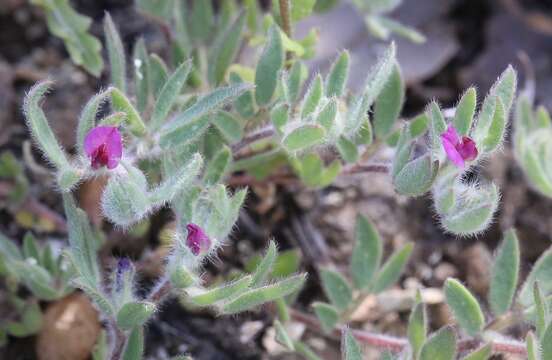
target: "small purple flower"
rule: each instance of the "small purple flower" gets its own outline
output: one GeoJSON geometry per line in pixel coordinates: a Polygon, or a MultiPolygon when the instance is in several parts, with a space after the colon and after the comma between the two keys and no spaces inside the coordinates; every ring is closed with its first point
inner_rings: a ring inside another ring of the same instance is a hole
{"type": "Polygon", "coordinates": [[[461,139],[453,125],[449,125],[448,130],[441,135],[441,140],[445,151],[449,159],[459,168],[464,168],[465,162],[474,160],[478,155],[478,151],[475,142],[471,138],[464,136],[461,139]]]}
{"type": "Polygon", "coordinates": [[[125,258],[119,258],[118,263],[117,261],[117,266],[115,278],[115,285],[116,291],[121,291],[123,286],[123,278],[125,274],[129,271],[134,271],[132,262],[128,258],[124,257],[125,258]]]}
{"type": "Polygon", "coordinates": [[[87,155],[91,160],[91,168],[96,169],[105,166],[109,169],[114,169],[118,164],[122,155],[122,140],[121,135],[117,127],[107,126],[98,126],[89,131],[84,140],[84,149],[87,155]]]}
{"type": "Polygon", "coordinates": [[[186,240],[186,244],[190,249],[193,254],[197,256],[201,252],[205,252],[209,249],[211,245],[211,241],[202,228],[195,224],[190,223],[185,227],[188,231],[187,239],[186,240]]]}

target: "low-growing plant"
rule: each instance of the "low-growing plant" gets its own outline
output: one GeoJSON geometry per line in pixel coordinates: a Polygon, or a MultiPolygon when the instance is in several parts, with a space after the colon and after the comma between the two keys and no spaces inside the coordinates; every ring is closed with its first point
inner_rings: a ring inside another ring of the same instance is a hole
{"type": "MultiPolygon", "coordinates": [[[[374,226],[362,215],[357,219],[355,245],[347,275],[331,267],[320,268],[319,276],[328,301],[312,304],[316,319],[290,308],[307,275],[298,272],[294,260],[278,253],[276,244],[271,241],[264,256],[252,262],[248,272],[215,287],[206,285],[200,276],[203,264],[213,258],[231,233],[247,194],[246,185],[260,181],[301,181],[306,186],[318,189],[329,185],[339,176],[374,172],[387,173],[398,194],[414,197],[430,194],[442,229],[457,236],[472,236],[487,229],[501,199],[496,184],[479,178],[475,168],[503,146],[518,79],[512,66],[506,69],[491,88],[477,112],[476,88],[467,89],[450,116],[446,116],[435,101],[423,113],[408,120],[400,118],[406,90],[394,43],[386,47],[370,70],[361,91],[355,95],[346,90],[351,55],[345,50],[338,54],[328,73],[309,76],[304,60],[315,55],[316,31],[299,40],[293,38],[293,24],[332,2],[278,0],[267,14],[261,12],[256,1],[243,1],[243,10],[233,1],[223,1],[217,13],[209,1],[139,1],[137,8],[156,22],[165,33],[170,51],[170,62],[148,52],[145,39],[136,41],[129,60],[115,24],[108,13],[103,20],[111,85],[90,99],[78,118],[74,154],[62,149],[40,105],[54,81],[40,81],[27,94],[23,108],[31,135],[51,167],[66,215],[69,245],[64,260],[54,258],[49,247],[41,251],[30,234],[25,237],[22,250],[6,239],[0,238],[1,272],[25,285],[37,299],[54,300],[77,287],[87,294],[99,310],[107,330],[98,343],[94,359],[141,359],[144,351],[144,327],[171,294],[177,294],[186,305],[210,308],[220,314],[237,314],[273,300],[279,316],[274,325],[279,342],[308,359],[319,358],[305,342],[291,337],[285,326],[293,316],[327,333],[340,333],[344,359],[360,359],[363,355],[357,340],[385,350],[384,359],[455,359],[458,355],[470,359],[485,359],[498,352],[525,354],[531,359],[552,359],[547,297],[552,290],[549,272],[550,250],[542,255],[516,296],[519,273],[519,244],[513,229],[507,232],[495,258],[488,301],[483,305],[458,279],[448,279],[444,286],[445,299],[457,323],[429,335],[425,307],[420,296],[414,301],[406,338],[401,339],[348,328],[352,313],[365,298],[384,291],[398,281],[414,248],[410,242],[384,260],[382,241],[374,226]],[[131,231],[161,208],[169,208],[175,216],[175,224],[163,274],[146,296],[136,294],[136,267],[129,258],[120,258],[112,272],[102,268],[97,260],[101,234],[90,222],[73,195],[80,183],[104,176],[107,182],[100,199],[103,218],[122,230],[131,231]],[[535,325],[536,335],[528,335],[527,345],[496,334],[506,326],[526,320],[535,325]],[[373,154],[385,147],[392,148],[393,158],[390,163],[376,160],[373,154]],[[248,66],[243,64],[241,55],[245,47],[258,54],[248,66]],[[275,271],[278,261],[288,261],[285,271],[275,271]]],[[[546,194],[546,141],[535,151],[534,143],[545,138],[550,121],[543,110],[534,117],[527,97],[518,97],[515,144],[518,158],[535,187],[546,194]]],[[[65,39],[72,58],[89,61],[95,58],[82,55],[91,41],[86,33],[89,23],[68,9],[68,1],[36,1],[50,14],[49,26],[55,34],[65,39]]],[[[354,1],[369,12],[367,23],[378,26],[382,36],[394,30],[420,41],[419,36],[382,16],[401,2],[397,1],[354,1]]],[[[28,325],[21,316],[27,334],[37,330],[36,321],[28,325]]],[[[99,73],[101,61],[95,61],[89,70],[99,73]]],[[[21,187],[26,183],[16,176],[21,187]]]]}

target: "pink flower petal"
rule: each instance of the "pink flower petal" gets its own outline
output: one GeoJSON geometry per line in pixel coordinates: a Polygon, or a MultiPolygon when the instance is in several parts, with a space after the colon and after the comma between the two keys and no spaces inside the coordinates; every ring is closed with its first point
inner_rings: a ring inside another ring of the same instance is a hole
{"type": "Polygon", "coordinates": [[[463,168],[465,164],[464,160],[460,153],[457,150],[453,143],[448,140],[448,138],[442,135],[442,142],[443,146],[448,158],[459,168],[463,168]]]}
{"type": "Polygon", "coordinates": [[[452,124],[450,124],[447,129],[447,131],[442,134],[441,133],[441,138],[444,139],[448,140],[453,146],[458,146],[456,145],[460,143],[460,138],[455,128],[452,124]]]}
{"type": "Polygon", "coordinates": [[[187,239],[186,240],[186,244],[190,249],[193,254],[197,256],[202,252],[208,251],[211,245],[211,241],[204,231],[201,227],[195,224],[189,223],[186,227],[188,231],[187,239]]]}
{"type": "Polygon", "coordinates": [[[106,165],[109,170],[115,168],[118,164],[122,156],[122,139],[117,127],[105,126],[98,126],[90,131],[85,138],[84,143],[84,149],[86,153],[91,160],[91,166],[96,169],[106,165]]]}
{"type": "Polygon", "coordinates": [[[475,143],[471,138],[467,137],[463,137],[462,140],[461,144],[457,145],[457,149],[461,156],[465,161],[471,161],[478,157],[478,151],[475,143]]]}

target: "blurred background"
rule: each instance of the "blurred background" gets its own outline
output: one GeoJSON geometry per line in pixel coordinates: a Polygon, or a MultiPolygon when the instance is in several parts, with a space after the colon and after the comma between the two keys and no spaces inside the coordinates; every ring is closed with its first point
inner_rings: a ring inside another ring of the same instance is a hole
{"type": "MultiPolygon", "coordinates": [[[[550,244],[552,229],[552,202],[530,190],[513,158],[509,145],[480,169],[482,176],[492,178],[502,190],[502,200],[495,221],[489,230],[474,238],[459,239],[445,235],[434,218],[430,198],[406,199],[395,194],[386,174],[374,174],[340,177],[334,185],[318,191],[304,189],[295,185],[264,183],[254,184],[234,235],[213,265],[208,266],[205,277],[210,282],[244,268],[273,236],[282,250],[288,250],[310,274],[309,282],[301,293],[296,306],[306,312],[311,302],[323,298],[316,269],[329,262],[345,267],[351,251],[354,222],[357,213],[362,213],[372,220],[383,236],[387,254],[410,240],[416,243],[413,259],[398,286],[366,301],[355,315],[355,327],[404,336],[411,298],[416,288],[422,285],[430,307],[431,327],[435,329],[448,322],[449,318],[440,288],[448,276],[458,277],[481,298],[487,293],[491,256],[503,230],[515,225],[522,245],[522,270],[525,275],[534,261],[550,244]]],[[[391,16],[426,35],[426,43],[418,44],[396,37],[398,56],[408,88],[403,116],[407,118],[422,112],[429,101],[436,98],[444,108],[454,106],[464,89],[474,84],[482,95],[508,64],[513,64],[520,74],[520,87],[535,86],[536,101],[552,110],[552,0],[406,0],[391,16]]],[[[61,41],[48,33],[43,13],[24,0],[0,0],[0,152],[10,150],[21,163],[29,183],[29,191],[24,201],[14,207],[10,199],[15,189],[12,179],[0,178],[0,231],[14,239],[21,239],[26,230],[34,230],[41,240],[62,247],[67,231],[59,198],[38,154],[31,148],[21,111],[23,95],[34,82],[50,77],[57,82],[44,107],[52,125],[64,146],[71,149],[78,114],[88,99],[101,88],[107,86],[105,74],[99,79],[90,76],[71,62],[61,41]]],[[[291,359],[274,340],[270,309],[233,317],[218,317],[207,312],[189,312],[175,299],[168,302],[148,328],[146,348],[149,359],[161,359],[180,352],[190,352],[197,359],[291,359]]],[[[40,304],[46,312],[44,327],[37,336],[11,340],[0,351],[0,359],[56,359],[61,350],[71,359],[86,359],[101,326],[91,305],[84,297],[76,295],[52,304],[40,304]],[[60,331],[60,320],[70,306],[80,321],[60,331]]],[[[363,17],[348,1],[343,0],[329,12],[315,15],[299,24],[295,31],[300,38],[312,27],[319,28],[317,55],[308,62],[311,73],[326,72],[339,50],[348,48],[353,56],[349,88],[358,89],[384,43],[378,40],[367,31],[363,17]]],[[[113,253],[137,259],[144,289],[148,288],[159,273],[164,255],[163,230],[170,225],[170,214],[161,211],[148,228],[123,233],[106,225],[105,261],[107,267],[113,253]]],[[[79,12],[94,19],[91,33],[103,39],[102,22],[105,11],[109,11],[120,30],[127,52],[139,35],[146,38],[149,51],[165,52],[164,38],[159,28],[137,13],[131,0],[70,1],[79,12]]],[[[306,342],[327,359],[338,359],[339,342],[308,331],[303,324],[297,322],[295,331],[305,334],[306,342]]],[[[101,224],[97,205],[103,181],[95,180],[84,184],[79,192],[79,201],[95,224],[101,224]]],[[[10,308],[2,305],[2,283],[0,279],[0,322],[10,317],[10,308]]],[[[367,351],[369,360],[377,358],[376,352],[367,351]]],[[[522,334],[524,329],[513,329],[512,335],[522,334]]]]}

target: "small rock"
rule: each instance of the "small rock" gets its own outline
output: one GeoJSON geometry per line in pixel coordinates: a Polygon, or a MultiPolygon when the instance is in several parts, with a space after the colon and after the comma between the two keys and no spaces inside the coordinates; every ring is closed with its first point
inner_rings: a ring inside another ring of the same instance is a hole
{"type": "Polygon", "coordinates": [[[264,325],[262,321],[247,321],[241,326],[240,331],[240,342],[245,343],[243,344],[250,342],[259,332],[263,327],[264,325]]]}

